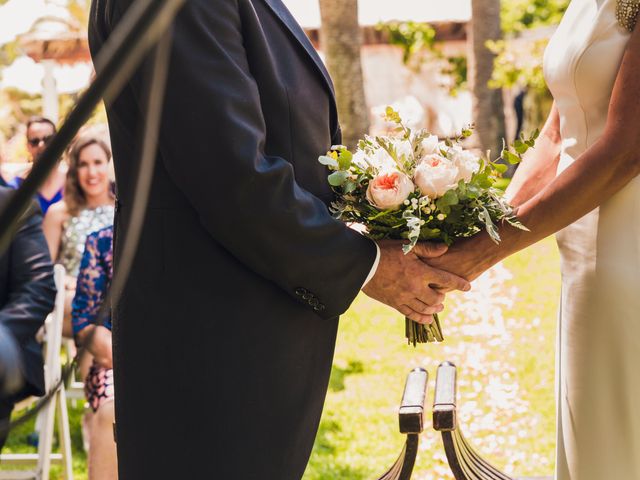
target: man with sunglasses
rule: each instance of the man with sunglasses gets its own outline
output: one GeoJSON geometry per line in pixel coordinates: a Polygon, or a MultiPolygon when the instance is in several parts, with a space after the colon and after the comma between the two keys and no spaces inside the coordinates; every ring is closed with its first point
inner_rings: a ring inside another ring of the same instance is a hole
{"type": "MultiPolygon", "coordinates": [[[[50,119],[43,117],[33,117],[28,120],[26,133],[27,139],[27,150],[30,156],[30,161],[34,164],[43,152],[50,141],[56,133],[56,126],[50,119]]],[[[37,197],[44,216],[50,206],[62,199],[64,186],[66,179],[66,171],[60,164],[58,168],[54,169],[47,179],[40,187],[37,197]]],[[[21,175],[7,182],[10,187],[15,188],[19,188],[30,171],[30,167],[21,175]]]]}

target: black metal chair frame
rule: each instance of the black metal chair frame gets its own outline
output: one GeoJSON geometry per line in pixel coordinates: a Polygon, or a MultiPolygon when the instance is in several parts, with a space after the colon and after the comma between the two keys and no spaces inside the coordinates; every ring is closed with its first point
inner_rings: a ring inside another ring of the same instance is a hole
{"type": "Polygon", "coordinates": [[[394,464],[379,480],[409,480],[412,474],[418,450],[419,438],[424,429],[425,401],[427,389],[428,375],[427,371],[421,368],[417,368],[409,372],[399,412],[399,422],[400,432],[407,435],[405,444],[398,458],[394,464]]]}
{"type": "Polygon", "coordinates": [[[444,448],[450,468],[456,480],[515,480],[487,462],[472,448],[465,438],[458,424],[456,396],[457,392],[457,374],[455,365],[449,362],[444,362],[439,367],[437,372],[435,394],[433,409],[433,429],[441,433],[444,448]]]}

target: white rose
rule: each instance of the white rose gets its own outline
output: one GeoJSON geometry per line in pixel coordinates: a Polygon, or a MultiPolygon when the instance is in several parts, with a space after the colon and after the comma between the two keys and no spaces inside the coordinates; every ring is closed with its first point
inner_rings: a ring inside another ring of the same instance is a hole
{"type": "Polygon", "coordinates": [[[439,141],[437,136],[433,135],[430,135],[421,141],[422,155],[429,155],[439,153],[439,141]]]}
{"type": "Polygon", "coordinates": [[[379,171],[388,170],[395,168],[396,164],[393,158],[389,155],[387,151],[382,148],[376,148],[372,156],[368,157],[374,167],[375,166],[379,171]]]}
{"type": "Polygon", "coordinates": [[[458,169],[456,165],[441,155],[437,154],[433,154],[425,157],[417,167],[414,176],[414,181],[422,194],[434,199],[441,197],[449,190],[456,187],[458,175],[458,169]]]}
{"type": "Polygon", "coordinates": [[[458,167],[458,176],[457,180],[463,180],[467,183],[471,181],[472,175],[480,169],[480,159],[470,152],[461,148],[456,148],[453,152],[452,159],[453,163],[458,167]]]}
{"type": "Polygon", "coordinates": [[[369,182],[368,188],[366,193],[367,199],[371,205],[382,210],[394,210],[400,207],[403,203],[414,190],[415,186],[408,176],[398,171],[388,171],[378,175],[369,182]]]}
{"type": "Polygon", "coordinates": [[[400,161],[404,155],[406,160],[411,160],[413,157],[413,147],[411,141],[407,140],[402,140],[394,142],[394,146],[397,154],[397,157],[400,161]]]}
{"type": "Polygon", "coordinates": [[[354,154],[352,160],[353,164],[354,164],[363,169],[365,169],[369,166],[367,162],[367,157],[364,151],[361,150],[357,150],[354,154]]]}

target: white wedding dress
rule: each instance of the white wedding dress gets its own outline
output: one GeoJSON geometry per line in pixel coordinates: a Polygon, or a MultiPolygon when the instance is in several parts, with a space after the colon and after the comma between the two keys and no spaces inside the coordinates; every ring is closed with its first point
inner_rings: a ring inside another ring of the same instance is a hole
{"type": "MultiPolygon", "coordinates": [[[[621,191],[596,210],[557,234],[562,260],[562,290],[558,356],[558,411],[557,476],[558,480],[640,480],[640,178],[636,178],[621,191]]],[[[630,33],[616,21],[616,0],[573,0],[546,51],[544,65],[547,81],[556,101],[561,121],[562,149],[559,172],[566,168],[597,140],[604,131],[612,89],[630,33]]],[[[628,125],[627,135],[639,135],[639,125],[628,125]]]]}

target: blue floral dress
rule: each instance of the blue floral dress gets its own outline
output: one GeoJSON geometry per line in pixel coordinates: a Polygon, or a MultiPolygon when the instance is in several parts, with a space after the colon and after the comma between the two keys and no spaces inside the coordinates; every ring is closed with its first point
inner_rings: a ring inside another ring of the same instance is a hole
{"type": "MultiPolygon", "coordinates": [[[[113,239],[113,226],[88,234],[85,249],[80,265],[75,296],[72,303],[72,319],[74,336],[85,328],[95,323],[96,317],[105,298],[112,277],[113,265],[112,243],[113,239]]],[[[105,368],[94,362],[85,381],[85,393],[88,401],[94,412],[105,402],[113,400],[113,370],[105,368]]],[[[111,330],[110,318],[105,318],[102,325],[111,330]]]]}

